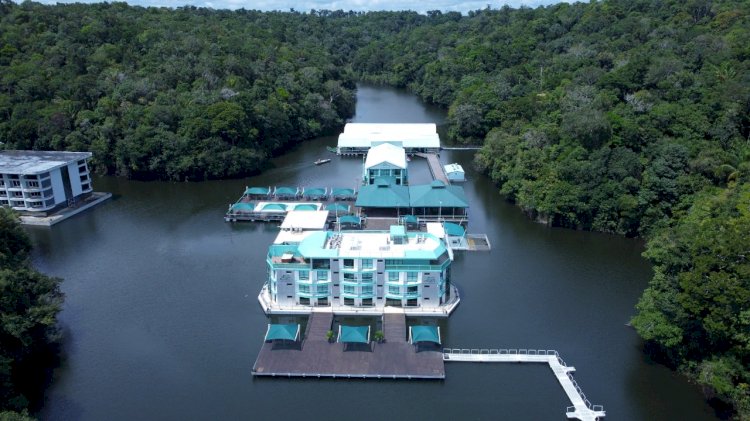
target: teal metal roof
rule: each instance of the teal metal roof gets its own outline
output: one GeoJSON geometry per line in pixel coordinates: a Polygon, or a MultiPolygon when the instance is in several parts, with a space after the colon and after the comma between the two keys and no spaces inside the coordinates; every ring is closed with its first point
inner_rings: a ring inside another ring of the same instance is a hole
{"type": "Polygon", "coordinates": [[[317,210],[317,206],[313,204],[299,204],[294,207],[295,212],[296,211],[315,211],[317,210]]]}
{"type": "Polygon", "coordinates": [[[412,215],[405,215],[403,218],[404,223],[407,223],[414,224],[418,223],[418,219],[416,216],[412,215]]]}
{"type": "Polygon", "coordinates": [[[447,222],[446,222],[442,225],[444,226],[444,230],[447,235],[452,236],[462,237],[465,235],[465,231],[463,227],[461,225],[453,223],[447,222]]]}
{"type": "Polygon", "coordinates": [[[328,231],[318,231],[311,233],[300,242],[298,246],[296,246],[299,253],[306,258],[332,258],[338,256],[338,249],[332,249],[324,248],[330,234],[328,231]]]}
{"type": "Polygon", "coordinates": [[[265,340],[292,340],[296,341],[298,339],[300,330],[300,324],[269,324],[268,327],[265,338],[265,340]]]}
{"type": "Polygon", "coordinates": [[[334,188],[332,191],[332,195],[335,197],[344,197],[353,196],[355,195],[355,191],[354,189],[344,188],[334,188]]]}
{"type": "Polygon", "coordinates": [[[469,206],[463,188],[459,186],[447,185],[437,179],[428,185],[418,185],[408,187],[411,207],[439,207],[468,208],[469,206]]]}
{"type": "Polygon", "coordinates": [[[285,254],[290,253],[299,257],[302,257],[298,251],[298,245],[274,244],[269,247],[268,255],[271,257],[279,257],[285,254]]]}
{"type": "Polygon", "coordinates": [[[370,335],[370,326],[350,326],[340,325],[339,328],[339,333],[338,337],[337,342],[350,343],[369,343],[370,335]]]}
{"type": "Polygon", "coordinates": [[[391,226],[390,227],[390,236],[393,237],[405,237],[406,235],[406,231],[404,226],[397,225],[393,225],[391,226]]]}
{"type": "Polygon", "coordinates": [[[233,204],[231,208],[231,211],[236,212],[251,212],[253,211],[255,207],[255,203],[249,202],[240,202],[233,204]]]}
{"type": "Polygon", "coordinates": [[[410,338],[410,343],[414,344],[418,342],[432,342],[441,345],[441,340],[440,331],[439,327],[433,326],[409,326],[410,338]]]}
{"type": "Polygon", "coordinates": [[[250,195],[268,195],[270,191],[270,187],[250,187],[246,189],[245,194],[250,195]]]}
{"type": "Polygon", "coordinates": [[[262,210],[265,211],[284,211],[286,210],[286,206],[285,204],[277,203],[268,203],[263,206],[262,210]]]}
{"type": "Polygon", "coordinates": [[[350,208],[350,206],[337,203],[332,203],[327,205],[325,209],[332,212],[343,213],[348,212],[350,208]]]}
{"type": "Polygon", "coordinates": [[[275,192],[275,194],[280,195],[278,194],[285,195],[295,195],[298,193],[298,189],[295,187],[276,187],[275,192]]]}
{"type": "Polygon", "coordinates": [[[357,216],[351,215],[346,215],[348,216],[343,216],[339,218],[339,222],[342,223],[347,224],[351,224],[360,225],[361,223],[361,218],[357,216]]]}
{"type": "Polygon", "coordinates": [[[375,184],[362,186],[357,197],[356,206],[361,207],[390,208],[409,207],[409,188],[402,185],[395,185],[384,179],[378,178],[375,182],[375,184]]]}
{"type": "Polygon", "coordinates": [[[324,188],[315,187],[311,187],[309,188],[305,188],[303,191],[303,195],[310,196],[322,196],[326,195],[328,189],[324,188]]]}

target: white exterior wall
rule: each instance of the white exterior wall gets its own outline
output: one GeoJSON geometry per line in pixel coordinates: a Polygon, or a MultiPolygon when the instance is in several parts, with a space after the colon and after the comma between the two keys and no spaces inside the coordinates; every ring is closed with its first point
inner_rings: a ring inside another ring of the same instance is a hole
{"type": "Polygon", "coordinates": [[[66,202],[65,191],[62,179],[61,168],[57,168],[49,172],[50,173],[55,203],[55,205],[66,202]]]}
{"type": "Polygon", "coordinates": [[[68,169],[68,174],[72,192],[74,198],[82,194],[82,187],[80,177],[79,167],[76,161],[67,165],[68,169]]]}

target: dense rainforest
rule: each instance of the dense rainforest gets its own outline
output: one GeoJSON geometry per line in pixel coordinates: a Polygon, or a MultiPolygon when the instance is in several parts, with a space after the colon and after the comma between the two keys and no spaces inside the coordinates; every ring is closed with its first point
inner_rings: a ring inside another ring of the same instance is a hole
{"type": "Polygon", "coordinates": [[[56,317],[61,308],[63,297],[59,287],[60,279],[46,276],[33,269],[30,264],[31,243],[13,211],[0,206],[0,420],[26,420],[29,408],[33,411],[42,401],[44,383],[51,377],[49,373],[57,358],[57,346],[60,336],[56,321],[56,317]]]}
{"type": "Polygon", "coordinates": [[[646,256],[654,265],[655,276],[639,302],[632,322],[652,356],[680,370],[702,386],[715,405],[733,411],[739,419],[750,419],[750,75],[750,1],[615,0],[514,9],[508,7],[453,13],[307,11],[297,12],[218,11],[186,7],[176,9],[131,7],[123,3],[49,6],[0,0],[0,141],[8,148],[91,150],[98,172],[138,178],[185,180],[238,176],[262,170],[267,157],[305,139],[337,131],[354,110],[354,81],[367,81],[405,88],[448,110],[447,136],[454,142],[483,145],[475,163],[499,185],[499,190],[534,219],[553,225],[647,238],[646,256]]]}

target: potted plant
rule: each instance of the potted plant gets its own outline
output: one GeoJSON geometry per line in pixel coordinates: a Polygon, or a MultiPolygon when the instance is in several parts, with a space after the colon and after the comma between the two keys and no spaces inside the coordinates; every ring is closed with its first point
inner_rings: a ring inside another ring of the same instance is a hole
{"type": "Polygon", "coordinates": [[[330,342],[332,343],[334,340],[334,333],[332,330],[328,330],[326,334],[326,339],[330,342]]]}
{"type": "Polygon", "coordinates": [[[378,342],[379,343],[383,343],[385,340],[384,332],[382,330],[378,330],[374,333],[373,337],[374,341],[378,342]]]}

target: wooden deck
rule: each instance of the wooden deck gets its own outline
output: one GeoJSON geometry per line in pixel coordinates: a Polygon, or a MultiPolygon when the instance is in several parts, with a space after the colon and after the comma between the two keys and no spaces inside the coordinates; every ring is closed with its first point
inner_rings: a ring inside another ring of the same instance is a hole
{"type": "Polygon", "coordinates": [[[383,316],[383,332],[387,343],[388,342],[406,342],[406,332],[405,313],[385,313],[383,316]]]}
{"type": "Polygon", "coordinates": [[[449,185],[450,183],[439,160],[438,155],[433,153],[417,153],[414,155],[427,159],[429,168],[432,175],[433,179],[442,181],[445,185],[449,185]]]}
{"type": "MultiPolygon", "coordinates": [[[[332,378],[420,379],[445,379],[443,355],[439,350],[417,351],[415,347],[407,343],[404,338],[400,341],[386,339],[385,343],[355,344],[329,343],[325,338],[325,333],[330,329],[332,318],[331,313],[313,313],[309,321],[305,339],[300,343],[264,343],[251,372],[254,376],[332,378]]],[[[393,327],[405,331],[405,318],[401,315],[402,327],[393,327]]]]}

